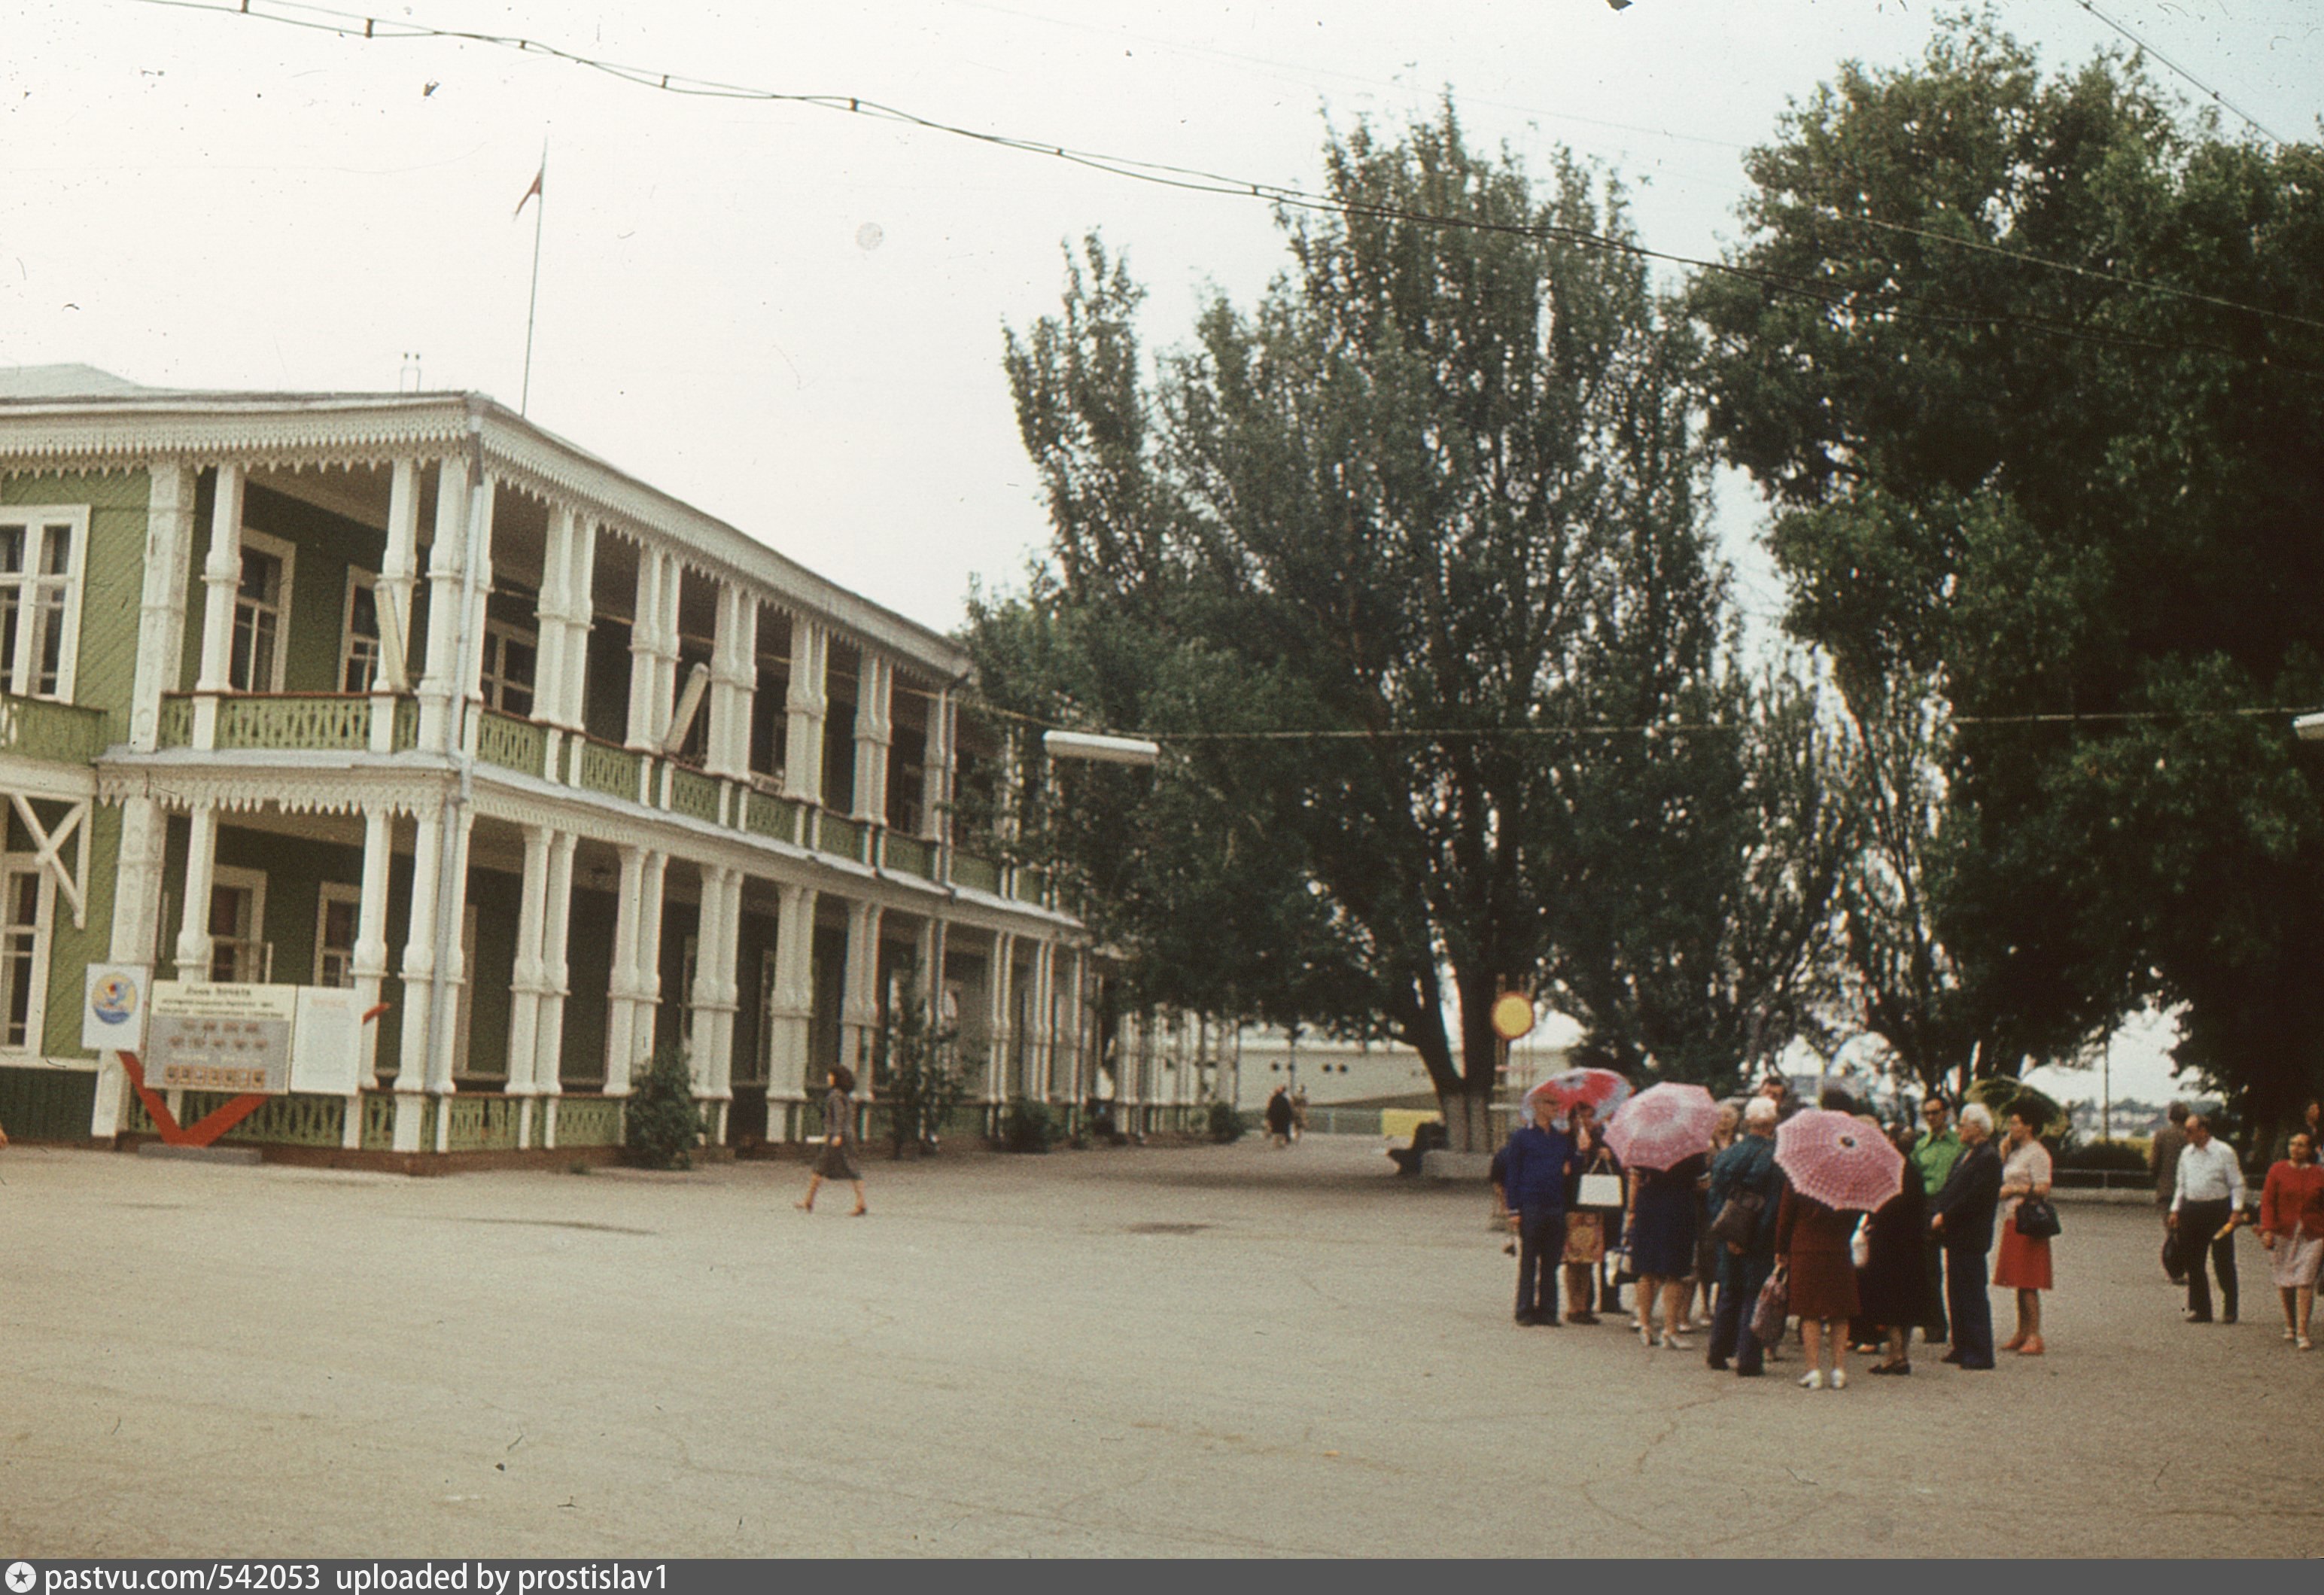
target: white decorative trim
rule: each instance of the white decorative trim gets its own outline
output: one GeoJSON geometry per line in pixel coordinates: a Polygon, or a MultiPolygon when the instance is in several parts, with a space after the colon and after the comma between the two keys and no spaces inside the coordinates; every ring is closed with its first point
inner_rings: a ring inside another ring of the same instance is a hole
{"type": "Polygon", "coordinates": [[[198,762],[172,753],[104,761],[97,767],[97,798],[109,804],[143,797],[180,814],[201,807],[238,813],[272,807],[287,813],[349,814],[378,809],[412,818],[432,811],[453,788],[453,772],[440,762],[415,766],[408,754],[391,765],[372,758],[261,751],[241,751],[231,765],[207,757],[198,762]]]}

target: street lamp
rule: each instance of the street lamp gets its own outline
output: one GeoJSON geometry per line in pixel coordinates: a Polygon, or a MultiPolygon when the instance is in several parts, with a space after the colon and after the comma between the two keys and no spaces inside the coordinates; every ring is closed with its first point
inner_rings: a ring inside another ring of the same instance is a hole
{"type": "Polygon", "coordinates": [[[1137,766],[1153,766],[1158,762],[1160,749],[1158,742],[1148,739],[1082,733],[1051,729],[1044,733],[1043,745],[1050,756],[1137,766]]]}
{"type": "Polygon", "coordinates": [[[2298,737],[2306,741],[2324,741],[2324,711],[2301,715],[2294,717],[2293,727],[2298,737]]]}

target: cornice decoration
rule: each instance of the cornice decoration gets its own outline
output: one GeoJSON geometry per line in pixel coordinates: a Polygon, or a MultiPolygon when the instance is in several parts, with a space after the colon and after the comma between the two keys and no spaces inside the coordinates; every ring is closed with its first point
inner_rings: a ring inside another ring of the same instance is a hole
{"type": "Polygon", "coordinates": [[[180,456],[203,465],[226,460],[271,468],[381,464],[401,456],[438,457],[462,443],[467,414],[458,401],[392,401],[318,399],[261,403],[228,399],[153,401],[99,410],[80,405],[0,404],[0,465],[56,470],[85,466],[129,469],[153,456],[180,456]]]}
{"type": "Polygon", "coordinates": [[[115,765],[98,769],[97,795],[107,805],[133,798],[150,798],[175,813],[207,807],[234,813],[272,807],[285,813],[343,815],[380,810],[411,818],[432,811],[445,800],[451,783],[445,774],[426,771],[370,772],[346,770],[226,769],[115,765]]]}

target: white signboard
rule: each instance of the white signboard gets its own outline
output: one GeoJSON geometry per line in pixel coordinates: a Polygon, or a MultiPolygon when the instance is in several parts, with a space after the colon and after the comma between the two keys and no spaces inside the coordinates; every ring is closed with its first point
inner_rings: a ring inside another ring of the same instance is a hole
{"type": "Polygon", "coordinates": [[[81,1046],[106,1055],[123,1050],[141,1053],[144,1045],[152,973],[146,966],[104,963],[87,966],[81,1046]]]}
{"type": "Polygon", "coordinates": [[[359,1090],[363,1033],[355,991],[327,987],[299,987],[290,1051],[290,1088],[295,1092],[346,1096],[359,1090]]]}
{"type": "Polygon", "coordinates": [[[290,1045],[299,987],[170,981],[152,983],[144,1072],[149,1084],[157,1088],[277,1093],[290,1090],[290,1045]]]}

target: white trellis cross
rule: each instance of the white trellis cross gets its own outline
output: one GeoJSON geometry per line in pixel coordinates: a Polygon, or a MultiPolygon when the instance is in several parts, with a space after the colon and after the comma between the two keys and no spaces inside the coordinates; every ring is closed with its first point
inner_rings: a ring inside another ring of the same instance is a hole
{"type": "Polygon", "coordinates": [[[86,929],[86,897],[88,863],[88,817],[91,805],[86,800],[71,803],[52,834],[45,827],[26,796],[14,792],[10,796],[14,811],[33,841],[37,867],[52,877],[71,908],[76,929],[86,929]],[[68,868],[60,855],[68,841],[76,844],[73,867],[68,868]]]}

